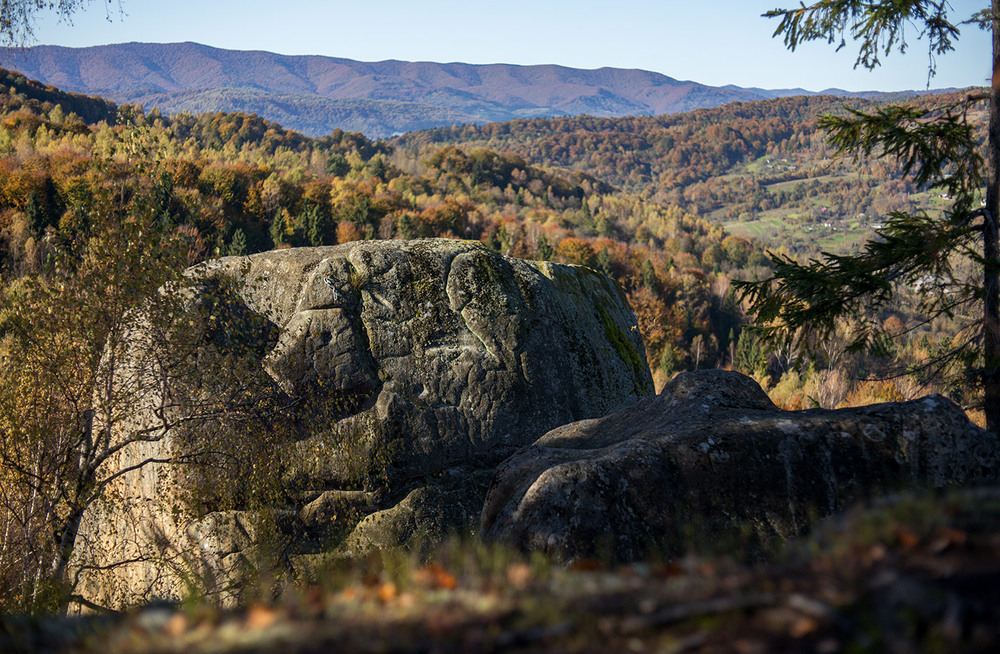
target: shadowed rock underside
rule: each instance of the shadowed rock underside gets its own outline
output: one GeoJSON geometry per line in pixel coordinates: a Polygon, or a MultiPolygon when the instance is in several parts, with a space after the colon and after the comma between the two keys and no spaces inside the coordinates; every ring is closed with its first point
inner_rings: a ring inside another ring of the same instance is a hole
{"type": "Polygon", "coordinates": [[[566,558],[599,557],[633,560],[656,554],[672,557],[690,550],[742,552],[749,558],[758,557],[849,503],[906,488],[931,488],[996,481],[1000,467],[1000,440],[971,424],[958,406],[938,395],[909,402],[847,409],[788,412],[776,408],[754,380],[735,372],[711,370],[680,374],[657,397],[645,399],[617,413],[556,428],[500,466],[489,490],[482,518],[483,535],[528,550],[538,550],[566,558]]]}

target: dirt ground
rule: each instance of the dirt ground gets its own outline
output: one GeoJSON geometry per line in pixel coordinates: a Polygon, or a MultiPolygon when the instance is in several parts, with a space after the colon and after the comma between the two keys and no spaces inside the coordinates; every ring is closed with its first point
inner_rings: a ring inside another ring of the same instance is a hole
{"type": "Polygon", "coordinates": [[[565,566],[480,546],[453,547],[429,564],[379,556],[307,587],[290,587],[241,611],[221,612],[204,603],[156,607],[110,617],[50,618],[0,617],[0,652],[205,652],[315,653],[324,652],[668,652],[763,654],[782,652],[994,653],[1000,650],[1000,489],[982,489],[902,498],[851,511],[820,526],[810,537],[793,543],[777,562],[752,567],[725,559],[693,557],[609,568],[596,561],[581,561],[565,566]]]}

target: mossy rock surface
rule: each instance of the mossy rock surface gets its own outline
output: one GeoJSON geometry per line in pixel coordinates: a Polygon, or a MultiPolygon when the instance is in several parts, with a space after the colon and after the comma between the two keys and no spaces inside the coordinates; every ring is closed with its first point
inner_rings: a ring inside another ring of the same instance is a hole
{"type": "MultiPolygon", "coordinates": [[[[206,351],[238,336],[267,338],[255,352],[254,387],[277,397],[286,437],[278,444],[283,505],[264,509],[299,516],[276,540],[290,543],[291,556],[307,556],[343,544],[347,551],[439,540],[449,533],[475,529],[484,489],[483,474],[557,425],[613,413],[652,393],[653,385],[633,313],[616,284],[589,268],[525,261],[500,256],[476,242],[428,238],[414,241],[366,241],[331,247],[291,249],[216,260],[189,270],[190,277],[233,289],[232,302],[213,305],[213,320],[226,325],[254,325],[253,334],[227,334],[205,344],[206,351]],[[364,493],[365,502],[317,502],[318,498],[347,497],[344,493],[364,493]],[[455,470],[469,471],[465,489],[455,470]]],[[[127,501],[96,508],[84,522],[75,563],[88,601],[117,608],[131,603],[183,595],[186,585],[221,567],[215,560],[235,553],[212,550],[217,538],[188,534],[189,523],[233,506],[186,508],[178,491],[185,475],[177,466],[144,466],[119,478],[111,495],[127,501]],[[158,567],[153,551],[168,552],[184,569],[158,567]],[[146,559],[140,564],[126,562],[128,552],[146,559]]],[[[197,421],[186,427],[184,441],[172,436],[123,451],[121,462],[185,456],[191,445],[233,438],[224,419],[201,428],[197,421]]],[[[138,406],[126,422],[130,427],[156,424],[147,406],[138,406]]],[[[205,382],[196,389],[202,398],[222,393],[205,382]]],[[[234,480],[208,478],[209,486],[223,487],[234,480]]]]}

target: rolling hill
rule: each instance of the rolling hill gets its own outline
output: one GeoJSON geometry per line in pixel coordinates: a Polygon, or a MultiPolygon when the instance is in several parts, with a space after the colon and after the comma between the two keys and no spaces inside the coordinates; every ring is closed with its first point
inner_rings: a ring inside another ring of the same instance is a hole
{"type": "MultiPolygon", "coordinates": [[[[167,112],[248,111],[313,136],[330,133],[335,127],[376,137],[438,126],[506,121],[510,119],[583,115],[606,117],[667,114],[737,102],[810,93],[801,89],[771,90],[708,86],[644,70],[605,68],[585,70],[553,65],[468,64],[395,61],[365,62],[322,56],[288,56],[268,52],[224,50],[190,42],[167,44],[131,43],[78,48],[50,46],[3,50],[4,65],[32,78],[68,91],[105,97],[119,103],[138,103],[167,112]]],[[[826,90],[841,96],[844,91],[826,90]]]]}

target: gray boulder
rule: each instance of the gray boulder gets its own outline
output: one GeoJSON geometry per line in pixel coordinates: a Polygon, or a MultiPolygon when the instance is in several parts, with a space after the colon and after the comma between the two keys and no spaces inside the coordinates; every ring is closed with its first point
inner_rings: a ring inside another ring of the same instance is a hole
{"type": "Polygon", "coordinates": [[[218,594],[223,604],[238,600],[239,579],[256,569],[258,534],[276,534],[291,565],[332,549],[347,557],[375,548],[434,542],[454,530],[474,529],[494,466],[557,425],[618,410],[651,393],[653,385],[634,315],[617,285],[589,268],[503,258],[475,242],[429,238],[415,241],[367,241],[332,247],[292,249],[213,261],[189,271],[205,288],[225,282],[231,290],[224,301],[195,290],[190,298],[214,325],[199,341],[191,369],[215,373],[171,379],[157,386],[112,429],[119,440],[146,429],[152,436],[126,446],[105,473],[110,482],[104,497],[89,510],[80,529],[73,561],[77,592],[88,602],[112,607],[181,596],[191,590],[218,594]],[[250,503],[212,498],[232,485],[253,486],[261,468],[279,471],[282,500],[268,512],[250,503]],[[273,410],[185,422],[185,406],[212,407],[217,396],[229,401],[251,392],[269,397],[273,410]],[[240,350],[251,365],[226,376],[223,353],[249,337],[251,343],[240,350]],[[211,466],[163,464],[167,460],[200,463],[197,455],[214,449],[230,453],[218,464],[232,474],[215,473],[211,466]],[[164,416],[167,405],[175,428],[156,435],[164,416]],[[202,493],[192,501],[192,479],[200,475],[202,493]],[[269,464],[253,467],[253,458],[268,457],[269,464]]]}
{"type": "Polygon", "coordinates": [[[615,414],[557,427],[502,464],[494,477],[482,515],[482,534],[487,538],[567,558],[598,557],[632,560],[656,554],[672,558],[692,548],[757,558],[851,502],[907,488],[930,488],[995,481],[1000,477],[1000,438],[974,426],[956,405],[939,395],[909,402],[848,409],[787,412],[776,408],[754,380],[735,372],[712,370],[680,374],[656,397],[643,400],[615,414]]]}

